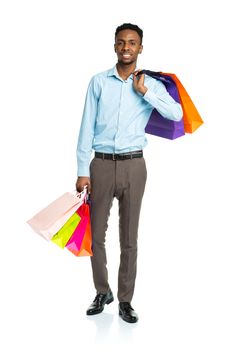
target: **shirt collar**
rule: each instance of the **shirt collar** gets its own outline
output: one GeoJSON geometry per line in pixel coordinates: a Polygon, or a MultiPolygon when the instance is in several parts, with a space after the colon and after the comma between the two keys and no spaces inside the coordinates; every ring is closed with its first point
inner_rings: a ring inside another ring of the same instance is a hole
{"type": "MultiPolygon", "coordinates": [[[[116,65],[108,71],[108,76],[114,76],[120,80],[122,80],[122,79],[119,75],[116,65]]],[[[133,79],[133,75],[132,74],[127,78],[129,79],[133,79]]],[[[134,69],[137,70],[137,67],[134,69]]]]}

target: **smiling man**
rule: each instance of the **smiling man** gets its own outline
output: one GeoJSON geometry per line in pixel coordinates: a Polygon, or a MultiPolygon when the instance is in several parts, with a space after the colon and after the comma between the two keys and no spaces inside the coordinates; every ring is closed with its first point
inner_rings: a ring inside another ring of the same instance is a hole
{"type": "Polygon", "coordinates": [[[147,143],[145,135],[145,128],[154,107],[165,118],[179,121],[182,117],[182,107],[172,99],[161,82],[142,74],[138,76],[137,63],[138,55],[142,53],[143,47],[142,43],[143,32],[137,25],[126,23],[116,28],[114,49],[118,59],[117,63],[113,68],[93,76],[88,87],[79,135],[77,149],[77,160],[78,176],[75,188],[80,192],[86,184],[91,197],[91,218],[93,245],[93,256],[91,260],[96,296],[93,302],[87,310],[87,315],[94,315],[103,311],[105,304],[111,303],[114,298],[108,282],[108,277],[105,242],[108,218],[114,197],[119,201],[119,219],[120,263],[118,277],[118,288],[119,314],[124,321],[133,323],[138,321],[138,316],[131,304],[135,286],[137,259],[137,246],[138,226],[142,199],[145,187],[147,173],[143,150],[147,143]],[[93,158],[90,162],[92,149],[96,152],[93,158]]]}

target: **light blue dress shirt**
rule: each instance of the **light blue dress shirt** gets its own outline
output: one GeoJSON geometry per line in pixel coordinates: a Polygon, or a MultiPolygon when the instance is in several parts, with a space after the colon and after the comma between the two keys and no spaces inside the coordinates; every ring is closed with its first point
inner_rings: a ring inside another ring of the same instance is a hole
{"type": "Polygon", "coordinates": [[[92,149],[98,152],[109,153],[124,153],[143,149],[147,143],[145,128],[154,107],[164,117],[168,119],[178,121],[182,118],[183,112],[180,104],[176,102],[168,93],[163,83],[146,75],[144,84],[149,90],[143,95],[136,92],[133,87],[133,74],[130,75],[127,80],[123,80],[119,75],[116,66],[111,69],[93,76],[89,84],[86,96],[84,109],[79,134],[77,148],[77,176],[89,176],[89,165],[91,157],[92,149]]]}

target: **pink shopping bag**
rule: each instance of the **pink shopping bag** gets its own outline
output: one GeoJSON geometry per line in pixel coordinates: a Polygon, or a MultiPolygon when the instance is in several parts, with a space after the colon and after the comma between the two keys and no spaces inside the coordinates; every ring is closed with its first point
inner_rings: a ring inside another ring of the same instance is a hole
{"type": "Polygon", "coordinates": [[[61,228],[66,222],[78,209],[83,203],[87,194],[87,189],[85,188],[82,192],[78,193],[74,193],[68,192],[65,193],[39,212],[29,220],[27,222],[35,232],[39,234],[45,238],[45,239],[50,240],[61,228]]]}

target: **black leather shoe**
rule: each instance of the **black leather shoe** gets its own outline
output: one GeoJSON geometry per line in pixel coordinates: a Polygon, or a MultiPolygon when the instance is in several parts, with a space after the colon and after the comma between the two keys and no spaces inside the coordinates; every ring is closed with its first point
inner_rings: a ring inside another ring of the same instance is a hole
{"type": "Polygon", "coordinates": [[[93,302],[87,310],[86,314],[89,315],[94,315],[102,312],[104,309],[105,304],[110,304],[114,299],[113,295],[111,291],[109,291],[109,292],[105,294],[101,293],[98,293],[95,298],[93,302]]]}
{"type": "Polygon", "coordinates": [[[125,321],[130,323],[134,323],[138,321],[138,315],[137,315],[129,302],[120,302],[119,305],[119,314],[122,318],[125,321]]]}

